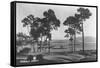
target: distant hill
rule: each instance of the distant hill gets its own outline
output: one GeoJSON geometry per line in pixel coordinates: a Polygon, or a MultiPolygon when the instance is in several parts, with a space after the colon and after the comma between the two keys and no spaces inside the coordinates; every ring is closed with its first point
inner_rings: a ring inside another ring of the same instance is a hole
{"type": "MultiPolygon", "coordinates": [[[[94,42],[92,43],[96,42],[96,38],[90,36],[86,36],[85,38],[84,36],[84,42],[94,42]]],[[[78,37],[76,38],[77,42],[82,42],[82,37],[78,37]]]]}
{"type": "MultiPolygon", "coordinates": [[[[84,42],[96,42],[96,38],[90,36],[86,36],[85,38],[84,36],[84,42]]],[[[70,41],[67,39],[65,40],[53,40],[50,42],[54,43],[52,42],[57,43],[65,43],[66,41],[66,43],[70,41]]],[[[78,42],[82,42],[82,37],[77,37],[76,40],[78,42]]]]}
{"type": "MultiPolygon", "coordinates": [[[[96,38],[87,36],[87,37],[84,38],[85,43],[84,41],[85,47],[85,49],[88,50],[92,49],[96,49],[96,38]]],[[[65,48],[68,47],[69,49],[69,44],[71,44],[71,42],[67,39],[65,40],[52,40],[50,44],[52,45],[50,46],[56,46],[57,47],[64,46],[65,48]]],[[[76,49],[82,49],[82,37],[77,37],[76,40],[76,44],[75,42],[76,46],[75,45],[76,49]]]]}

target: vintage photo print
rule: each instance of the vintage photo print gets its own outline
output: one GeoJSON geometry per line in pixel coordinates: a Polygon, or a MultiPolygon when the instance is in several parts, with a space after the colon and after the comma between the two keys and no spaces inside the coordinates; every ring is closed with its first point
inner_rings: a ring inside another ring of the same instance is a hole
{"type": "Polygon", "coordinates": [[[16,51],[16,65],[20,66],[21,65],[33,65],[50,64],[67,63],[71,63],[84,62],[97,61],[97,45],[96,41],[97,37],[96,30],[97,18],[96,14],[97,10],[97,7],[87,6],[69,5],[52,4],[38,3],[22,3],[18,2],[20,3],[16,3],[16,43],[15,47],[16,51]]]}

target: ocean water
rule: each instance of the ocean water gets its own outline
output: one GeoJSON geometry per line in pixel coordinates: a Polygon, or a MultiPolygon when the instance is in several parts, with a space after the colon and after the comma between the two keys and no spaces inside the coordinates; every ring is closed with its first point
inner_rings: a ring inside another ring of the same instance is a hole
{"type": "MultiPolygon", "coordinates": [[[[66,41],[67,42],[63,41],[62,42],[60,41],[61,42],[55,41],[53,42],[51,42],[51,46],[55,47],[53,48],[58,48],[63,47],[61,48],[71,49],[73,47],[73,43],[66,41]]],[[[84,42],[84,49],[87,50],[96,50],[96,42],[84,42]]],[[[83,47],[82,42],[76,42],[75,45],[75,49],[78,50],[82,50],[82,45],[83,47]]]]}

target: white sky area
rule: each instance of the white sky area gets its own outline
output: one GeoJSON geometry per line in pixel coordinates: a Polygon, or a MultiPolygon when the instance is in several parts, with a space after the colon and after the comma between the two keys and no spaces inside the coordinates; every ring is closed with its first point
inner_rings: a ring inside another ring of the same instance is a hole
{"type": "MultiPolygon", "coordinates": [[[[61,21],[60,28],[59,27],[57,31],[54,30],[50,33],[52,33],[52,39],[67,39],[63,36],[67,35],[64,33],[65,29],[66,29],[68,28],[64,26],[63,23],[67,17],[72,16],[76,13],[77,13],[77,9],[81,7],[79,6],[80,7],[76,6],[68,6],[54,5],[49,5],[39,4],[35,4],[21,3],[17,3],[16,8],[16,29],[17,33],[22,32],[28,35],[29,34],[28,31],[30,31],[26,28],[23,28],[23,24],[21,23],[22,19],[31,14],[32,14],[36,17],[44,18],[43,17],[43,12],[49,10],[47,9],[51,9],[54,10],[56,17],[61,21]]],[[[84,34],[85,36],[89,36],[96,37],[96,8],[92,7],[82,7],[84,8],[88,8],[92,14],[92,17],[91,15],[89,19],[87,19],[84,23],[83,21],[84,25],[84,34]]],[[[81,33],[80,35],[76,35],[78,36],[82,36],[81,33]]]]}

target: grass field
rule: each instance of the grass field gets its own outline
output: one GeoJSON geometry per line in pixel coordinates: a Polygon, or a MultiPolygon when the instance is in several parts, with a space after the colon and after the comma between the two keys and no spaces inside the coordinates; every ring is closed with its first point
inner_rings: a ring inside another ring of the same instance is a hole
{"type": "Polygon", "coordinates": [[[83,42],[77,42],[75,46],[75,50],[77,51],[73,52],[72,51],[72,47],[68,41],[64,40],[60,41],[58,40],[54,41],[56,40],[52,41],[51,41],[50,45],[51,44],[50,52],[48,54],[48,49],[44,50],[43,50],[40,52],[30,53],[30,48],[25,48],[21,51],[18,53],[17,52],[16,63],[18,65],[27,65],[38,64],[42,64],[57,63],[66,63],[73,62],[88,61],[96,61],[97,59],[96,44],[92,42],[85,42],[85,50],[83,54],[82,48],[82,44],[81,43],[83,42]],[[31,57],[32,55],[31,60],[28,60],[28,59],[31,54],[31,57]],[[40,58],[39,59],[37,58],[38,54],[40,58]],[[33,57],[35,57],[35,61],[34,59],[33,57]]]}

